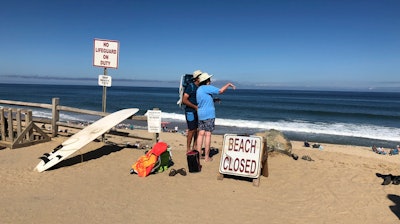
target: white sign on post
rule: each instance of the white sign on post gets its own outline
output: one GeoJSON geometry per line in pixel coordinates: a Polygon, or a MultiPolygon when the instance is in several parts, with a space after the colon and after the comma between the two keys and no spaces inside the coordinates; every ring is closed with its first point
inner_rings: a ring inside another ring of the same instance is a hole
{"type": "Polygon", "coordinates": [[[94,39],[94,50],[93,65],[95,66],[107,68],[118,68],[119,43],[118,41],[110,40],[108,40],[94,39]]]}
{"type": "Polygon", "coordinates": [[[258,178],[260,174],[261,168],[262,136],[241,136],[230,134],[225,134],[224,137],[223,148],[221,157],[219,170],[221,174],[225,174],[253,178],[258,178]]]}
{"type": "Polygon", "coordinates": [[[160,133],[161,131],[161,110],[148,110],[146,114],[147,114],[148,132],[153,133],[160,133]]]}
{"type": "Polygon", "coordinates": [[[111,87],[112,81],[112,80],[111,76],[101,75],[99,75],[98,80],[98,85],[101,86],[111,87]]]}

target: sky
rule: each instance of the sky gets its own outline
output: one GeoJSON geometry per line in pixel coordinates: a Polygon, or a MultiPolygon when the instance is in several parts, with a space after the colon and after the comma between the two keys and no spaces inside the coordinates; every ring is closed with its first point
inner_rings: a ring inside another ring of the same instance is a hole
{"type": "Polygon", "coordinates": [[[84,84],[98,85],[98,76],[104,74],[104,68],[93,66],[94,48],[94,39],[116,40],[119,44],[118,69],[107,68],[107,75],[111,76],[113,85],[177,87],[181,76],[199,69],[213,75],[212,82],[220,84],[230,81],[242,88],[299,89],[328,89],[385,90],[400,91],[400,1],[396,0],[261,0],[165,0],[74,1],[32,1],[8,0],[2,2],[0,18],[1,47],[0,66],[0,83],[84,84]]]}

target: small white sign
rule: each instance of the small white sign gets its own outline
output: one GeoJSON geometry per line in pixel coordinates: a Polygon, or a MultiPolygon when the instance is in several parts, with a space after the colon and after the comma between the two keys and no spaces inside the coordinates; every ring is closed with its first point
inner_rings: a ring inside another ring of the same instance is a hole
{"type": "Polygon", "coordinates": [[[93,65],[95,66],[109,68],[118,68],[119,45],[119,41],[109,40],[94,39],[94,48],[93,65]]]}
{"type": "Polygon", "coordinates": [[[221,157],[219,170],[221,174],[227,174],[231,175],[247,177],[252,178],[258,178],[260,174],[261,168],[262,138],[261,136],[239,136],[231,134],[225,134],[224,137],[222,153],[221,157]]]}
{"type": "Polygon", "coordinates": [[[100,87],[101,86],[111,87],[112,81],[112,80],[111,76],[101,75],[99,75],[98,79],[98,83],[100,87]]]}
{"type": "Polygon", "coordinates": [[[153,133],[160,133],[161,131],[161,110],[148,110],[146,114],[147,114],[148,132],[153,133]]]}

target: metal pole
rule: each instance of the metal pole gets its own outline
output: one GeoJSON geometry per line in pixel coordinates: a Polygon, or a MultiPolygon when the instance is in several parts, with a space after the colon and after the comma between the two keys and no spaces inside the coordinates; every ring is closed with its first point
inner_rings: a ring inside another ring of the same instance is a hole
{"type": "MultiPolygon", "coordinates": [[[[103,88],[102,103],[102,112],[105,113],[106,113],[106,96],[107,88],[104,84],[103,88]]],[[[107,76],[107,68],[104,68],[104,76],[107,76]]],[[[105,134],[103,134],[102,137],[102,142],[105,142],[105,134]]]]}
{"type": "MultiPolygon", "coordinates": [[[[105,86],[103,86],[103,90],[102,105],[102,110],[105,114],[106,110],[106,97],[107,87],[105,86]]],[[[107,76],[107,68],[104,68],[104,76],[107,76]]]]}

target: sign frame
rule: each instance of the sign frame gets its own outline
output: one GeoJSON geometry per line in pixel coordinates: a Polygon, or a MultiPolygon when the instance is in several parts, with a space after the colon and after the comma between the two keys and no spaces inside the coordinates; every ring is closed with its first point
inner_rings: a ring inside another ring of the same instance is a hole
{"type": "Polygon", "coordinates": [[[119,42],[115,40],[111,40],[99,39],[95,38],[94,40],[93,55],[93,66],[108,68],[113,68],[117,69],[118,68],[119,48],[119,42]]]}
{"type": "Polygon", "coordinates": [[[161,131],[161,117],[162,111],[160,110],[147,110],[146,114],[147,116],[148,132],[151,133],[160,133],[161,131]]]}
{"type": "Polygon", "coordinates": [[[263,148],[263,137],[254,135],[248,136],[244,136],[233,134],[225,134],[223,144],[219,169],[220,174],[224,174],[238,176],[250,178],[259,178],[261,172],[262,164],[261,164],[263,148]]]}
{"type": "Polygon", "coordinates": [[[103,75],[99,75],[98,78],[98,85],[100,86],[111,87],[112,83],[112,78],[111,76],[103,75]]]}

